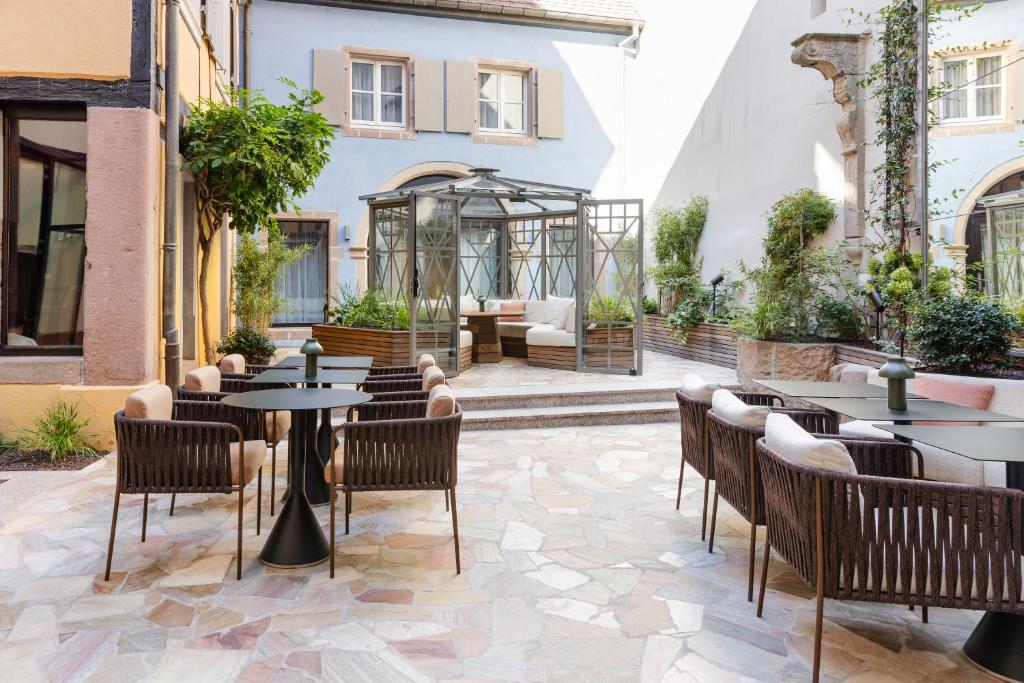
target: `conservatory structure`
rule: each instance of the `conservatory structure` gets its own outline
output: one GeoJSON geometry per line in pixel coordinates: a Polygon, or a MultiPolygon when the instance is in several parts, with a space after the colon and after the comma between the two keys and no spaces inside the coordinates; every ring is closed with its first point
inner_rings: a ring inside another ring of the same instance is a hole
{"type": "Polygon", "coordinates": [[[460,345],[466,346],[468,316],[494,317],[501,338],[497,356],[525,356],[531,365],[598,372],[640,374],[642,370],[643,205],[641,200],[594,200],[588,190],[500,177],[495,169],[477,168],[466,178],[448,178],[362,197],[370,206],[369,287],[409,303],[411,357],[430,352],[447,373],[458,373],[460,345]]]}

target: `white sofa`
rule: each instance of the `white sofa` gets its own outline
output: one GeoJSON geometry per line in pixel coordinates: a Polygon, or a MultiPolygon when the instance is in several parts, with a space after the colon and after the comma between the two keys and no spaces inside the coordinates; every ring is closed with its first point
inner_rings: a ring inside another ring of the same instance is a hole
{"type": "MultiPolygon", "coordinates": [[[[529,346],[567,348],[574,348],[576,344],[575,323],[575,299],[556,297],[550,297],[545,300],[516,300],[488,299],[485,305],[485,310],[499,313],[502,303],[525,303],[524,321],[498,321],[497,327],[504,355],[516,357],[529,357],[529,346]]],[[[460,306],[463,311],[472,311],[479,310],[479,303],[470,296],[463,296],[460,301],[460,306]]]]}
{"type": "MultiPolygon", "coordinates": [[[[983,462],[972,460],[951,452],[923,444],[914,444],[922,453],[927,479],[977,485],[1006,486],[1005,465],[999,462],[983,462]]],[[[1024,382],[1016,380],[971,377],[924,373],[918,375],[974,384],[990,384],[994,386],[994,391],[987,407],[989,411],[1017,417],[1024,416],[1024,382]]],[[[872,423],[857,420],[840,424],[840,434],[894,438],[892,434],[877,428],[872,423]]],[[[837,378],[841,381],[856,381],[865,376],[868,383],[884,387],[887,383],[885,379],[880,377],[877,369],[861,367],[848,368],[848,372],[837,378]]],[[[990,423],[994,425],[1012,427],[1024,427],[1022,423],[990,423]]],[[[913,393],[914,380],[908,380],[907,391],[913,393]]]]}

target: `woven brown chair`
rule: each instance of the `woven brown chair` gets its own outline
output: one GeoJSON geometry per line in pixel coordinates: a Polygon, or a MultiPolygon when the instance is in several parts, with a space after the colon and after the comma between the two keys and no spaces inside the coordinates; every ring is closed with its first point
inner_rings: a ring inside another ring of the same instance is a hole
{"type": "Polygon", "coordinates": [[[854,475],[802,466],[784,458],[759,439],[756,449],[764,484],[767,528],[758,615],[762,614],[769,554],[773,548],[817,594],[812,680],[819,680],[824,599],[941,607],[1024,614],[1020,528],[1024,494],[1021,490],[928,481],[911,477],[912,463],[921,464],[920,453],[909,445],[890,440],[843,440],[859,471],[854,475]],[[881,477],[862,474],[862,465],[883,464],[890,472],[881,477]]]}
{"type": "MultiPolygon", "coordinates": [[[[455,404],[455,413],[447,417],[426,418],[427,401],[407,401],[409,402],[367,403],[359,405],[359,420],[339,425],[334,431],[336,437],[343,434],[342,446],[333,452],[324,476],[330,484],[335,500],[339,490],[345,493],[345,534],[349,533],[352,492],[428,490],[444,491],[450,499],[455,549],[456,572],[461,573],[456,499],[457,469],[457,452],[462,416],[461,407],[455,404]]],[[[332,498],[330,512],[330,533],[331,545],[330,576],[334,578],[336,537],[335,530],[336,504],[332,498]]]]}
{"type": "Polygon", "coordinates": [[[237,580],[241,577],[244,488],[255,477],[257,481],[256,535],[260,534],[261,473],[267,445],[261,440],[246,441],[243,435],[258,432],[262,418],[257,412],[237,409],[213,401],[172,401],[170,389],[162,385],[152,385],[130,396],[124,409],[115,415],[117,454],[116,484],[104,580],[110,576],[120,496],[124,494],[143,494],[142,542],[145,542],[149,494],[206,493],[238,493],[237,580]]]}
{"type": "Polygon", "coordinates": [[[418,391],[423,389],[423,380],[421,376],[413,377],[405,377],[399,376],[398,380],[390,377],[386,379],[368,379],[362,383],[360,390],[371,394],[383,393],[413,391],[418,391]]]}
{"type": "MultiPolygon", "coordinates": [[[[681,451],[680,473],[677,493],[676,510],[680,509],[685,466],[689,464],[704,480],[704,494],[701,523],[701,539],[705,540],[710,481],[714,480],[714,464],[709,453],[707,441],[706,416],[711,407],[710,401],[702,401],[691,398],[682,392],[677,390],[676,395],[680,415],[681,451]]],[[[749,392],[734,392],[735,395],[749,405],[780,407],[785,405],[784,399],[776,394],[749,392]]]]}
{"type": "MultiPolygon", "coordinates": [[[[708,552],[713,552],[719,496],[723,498],[750,524],[748,588],[748,601],[753,602],[753,593],[756,535],[756,527],[764,524],[762,484],[756,462],[755,442],[764,435],[764,427],[751,427],[735,424],[715,414],[710,410],[706,412],[708,447],[714,465],[715,485],[708,552]]],[[[836,417],[824,411],[778,408],[772,410],[788,415],[807,431],[826,434],[837,434],[838,422],[836,417]]]]}
{"type": "Polygon", "coordinates": [[[418,371],[416,365],[405,365],[401,366],[378,366],[369,368],[368,373],[368,378],[384,378],[390,375],[417,375],[422,376],[422,373],[418,371]]]}

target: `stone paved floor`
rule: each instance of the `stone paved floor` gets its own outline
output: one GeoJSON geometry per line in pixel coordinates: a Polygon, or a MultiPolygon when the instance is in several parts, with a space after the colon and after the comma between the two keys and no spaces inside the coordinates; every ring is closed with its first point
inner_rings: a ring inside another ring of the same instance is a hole
{"type": "MultiPolygon", "coordinates": [[[[416,681],[458,679],[480,681],[665,681],[808,680],[814,598],[780,560],[772,562],[765,620],[746,601],[745,524],[723,505],[716,553],[709,555],[699,538],[702,480],[687,478],[682,512],[674,510],[679,428],[673,425],[633,426],[465,433],[462,437],[458,494],[464,558],[462,576],[454,575],[449,519],[440,493],[355,495],[352,533],[339,542],[337,579],[329,580],[325,565],[298,571],[268,571],[254,559],[263,537],[253,537],[253,501],[247,507],[243,581],[234,581],[234,496],[183,496],[174,518],[167,517],[168,496],[153,501],[148,542],[140,544],[141,497],[123,498],[112,582],[101,582],[114,474],[111,457],[5,519],[0,541],[0,679],[19,683],[35,681],[416,681]]],[[[933,608],[928,626],[906,609],[828,602],[823,670],[831,678],[848,681],[910,680],[955,681],[987,680],[966,662],[958,650],[979,615],[933,608]]]]}

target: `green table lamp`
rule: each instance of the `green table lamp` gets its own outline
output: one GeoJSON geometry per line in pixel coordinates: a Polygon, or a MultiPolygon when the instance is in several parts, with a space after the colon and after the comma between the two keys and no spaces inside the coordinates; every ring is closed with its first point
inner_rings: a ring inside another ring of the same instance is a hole
{"type": "Polygon", "coordinates": [[[879,376],[887,380],[888,406],[890,410],[899,411],[907,411],[907,397],[906,380],[915,378],[915,373],[902,356],[891,356],[879,371],[879,376]]]}

